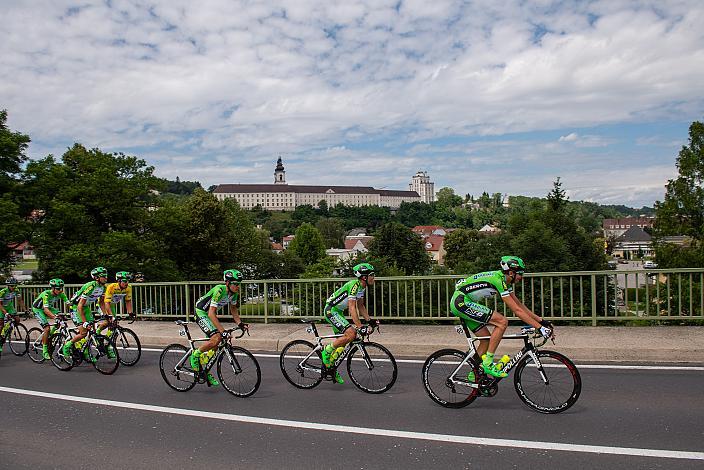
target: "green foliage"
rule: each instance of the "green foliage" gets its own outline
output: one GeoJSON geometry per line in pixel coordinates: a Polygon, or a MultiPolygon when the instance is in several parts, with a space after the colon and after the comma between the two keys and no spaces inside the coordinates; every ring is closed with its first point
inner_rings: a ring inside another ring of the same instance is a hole
{"type": "Polygon", "coordinates": [[[308,223],[303,223],[296,231],[294,240],[290,244],[288,249],[302,260],[306,266],[314,264],[325,257],[325,246],[323,238],[319,231],[312,225],[308,223]]]}
{"type": "Polygon", "coordinates": [[[175,181],[165,180],[164,179],[165,191],[167,193],[179,195],[189,195],[193,193],[197,187],[203,189],[199,182],[185,181],[181,181],[178,176],[175,181]]]}
{"type": "Polygon", "coordinates": [[[430,259],[424,249],[423,243],[420,237],[402,224],[393,222],[381,226],[375,233],[375,237],[369,248],[370,257],[381,260],[387,268],[393,267],[406,275],[421,274],[428,272],[430,267],[430,259]]]}
{"type": "Polygon", "coordinates": [[[24,152],[27,150],[30,140],[29,136],[21,133],[11,131],[7,126],[7,110],[0,110],[0,194],[6,193],[14,184],[14,178],[21,171],[21,167],[27,158],[24,152]]]}
{"type": "Polygon", "coordinates": [[[325,256],[317,262],[306,267],[305,272],[301,276],[301,278],[313,279],[318,278],[326,278],[333,277],[336,266],[336,261],[333,257],[325,256]]]}
{"type": "Polygon", "coordinates": [[[661,268],[689,267],[704,267],[704,123],[694,121],[689,128],[689,145],[681,149],[677,158],[678,178],[668,181],[664,202],[656,202],[655,244],[656,258],[661,268]],[[693,241],[690,245],[682,247],[666,243],[661,238],[667,235],[686,235],[692,237],[693,241]]]}
{"type": "Polygon", "coordinates": [[[463,198],[460,196],[455,194],[454,189],[447,187],[443,187],[437,192],[436,199],[438,205],[445,208],[451,208],[460,206],[463,202],[463,198]]]}
{"type": "Polygon", "coordinates": [[[325,248],[344,248],[344,241],[345,231],[343,222],[339,219],[329,218],[322,218],[316,223],[316,227],[320,232],[323,238],[325,248]]]}

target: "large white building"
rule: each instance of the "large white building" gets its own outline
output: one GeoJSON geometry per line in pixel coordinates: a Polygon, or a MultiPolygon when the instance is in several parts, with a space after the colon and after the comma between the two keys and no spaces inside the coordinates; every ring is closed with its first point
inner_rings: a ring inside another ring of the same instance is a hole
{"type": "Polygon", "coordinates": [[[431,182],[427,172],[419,171],[412,177],[412,181],[409,185],[409,190],[417,192],[420,197],[420,201],[426,203],[430,203],[434,201],[435,195],[433,182],[431,182]]]}
{"type": "Polygon", "coordinates": [[[235,198],[242,208],[251,209],[258,205],[267,210],[293,211],[297,206],[308,205],[315,207],[323,200],[330,208],[340,203],[349,206],[375,206],[388,207],[394,209],[399,208],[402,202],[418,202],[423,200],[416,190],[402,191],[376,189],[372,187],[340,186],[288,185],[285,179],[285,170],[280,156],[274,172],[274,184],[220,184],[213,192],[218,199],[235,198]]]}

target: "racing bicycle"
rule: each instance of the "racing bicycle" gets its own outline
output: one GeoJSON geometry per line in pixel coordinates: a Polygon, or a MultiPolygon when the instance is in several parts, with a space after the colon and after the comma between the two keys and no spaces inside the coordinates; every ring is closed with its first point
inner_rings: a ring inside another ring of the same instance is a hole
{"type": "MultiPolygon", "coordinates": [[[[25,339],[25,343],[28,355],[31,360],[36,363],[41,363],[45,360],[42,354],[42,344],[43,328],[39,327],[34,327],[28,330],[25,339]]],[[[49,355],[53,356],[52,336],[58,334],[62,334],[67,340],[71,338],[66,321],[70,314],[66,313],[56,313],[54,323],[51,327],[47,344],[49,355]]]]}
{"type": "Polygon", "coordinates": [[[71,354],[67,356],[63,355],[62,349],[65,343],[71,339],[79,330],[69,327],[66,318],[62,315],[57,317],[57,329],[49,338],[49,346],[52,362],[59,370],[68,371],[79,365],[85,360],[91,363],[98,372],[105,375],[112,375],[120,366],[119,355],[114,338],[94,332],[98,321],[93,321],[89,327],[85,338],[71,348],[71,354]]]}
{"type": "Polygon", "coordinates": [[[11,351],[16,356],[23,356],[27,351],[25,338],[27,334],[27,329],[19,320],[15,321],[12,317],[22,315],[23,319],[28,316],[28,312],[18,312],[15,314],[11,314],[6,316],[5,322],[8,326],[5,333],[0,340],[0,357],[1,357],[4,344],[6,343],[11,351]]]}
{"type": "Polygon", "coordinates": [[[343,334],[320,336],[316,326],[316,319],[303,319],[302,321],[309,324],[306,331],[314,334],[317,345],[305,340],[293,340],[282,349],[280,356],[280,368],[286,380],[296,387],[303,389],[314,388],[324,380],[333,381],[338,368],[345,359],[348,374],[353,383],[362,391],[375,394],[382,393],[390,389],[395,383],[397,376],[397,367],[395,359],[389,350],[380,344],[368,341],[369,336],[379,327],[373,328],[368,325],[359,329],[356,339],[345,345],[344,351],[339,355],[329,367],[325,366],[322,360],[323,339],[340,338],[343,334]]]}
{"type": "MultiPolygon", "coordinates": [[[[104,317],[108,322],[107,331],[110,331],[105,335],[113,338],[119,352],[119,360],[122,365],[127,366],[134,366],[139,360],[141,356],[141,344],[139,338],[133,330],[124,327],[120,325],[118,316],[112,317],[104,317]]],[[[128,324],[132,324],[136,320],[136,316],[131,316],[128,324]]],[[[122,318],[127,318],[123,316],[122,318]]]]}
{"type": "MultiPolygon", "coordinates": [[[[524,346],[504,366],[502,370],[507,373],[514,369],[514,387],[520,399],[529,407],[536,411],[549,414],[560,413],[570,408],[578,400],[581,390],[581,379],[578,369],[566,356],[554,351],[540,349],[548,340],[532,327],[523,327],[520,334],[504,335],[503,340],[523,340],[524,346]]],[[[496,395],[499,382],[503,379],[487,375],[483,370],[474,345],[475,341],[489,339],[489,336],[476,337],[472,334],[464,323],[456,328],[458,332],[466,335],[469,346],[468,352],[464,352],[454,349],[444,349],[437,351],[429,356],[422,367],[422,378],[424,387],[429,397],[438,404],[448,408],[459,408],[469,405],[478,397],[492,397],[496,395]]]]}
{"type": "Polygon", "coordinates": [[[159,361],[159,365],[162,377],[169,387],[177,391],[185,392],[193,388],[196,383],[205,383],[210,387],[207,377],[208,372],[217,364],[217,375],[221,384],[230,393],[238,397],[249,397],[258,390],[261,380],[261,371],[257,359],[245,348],[231,345],[231,340],[241,338],[247,330],[239,328],[226,329],[221,334],[221,340],[217,348],[206,364],[201,366],[199,371],[193,371],[190,362],[190,356],[196,349],[195,342],[207,342],[211,338],[193,339],[188,328],[189,323],[179,320],[175,322],[182,328],[179,335],[187,337],[190,347],[177,343],[169,345],[162,351],[159,361]],[[237,337],[232,334],[238,330],[242,331],[237,337]]]}

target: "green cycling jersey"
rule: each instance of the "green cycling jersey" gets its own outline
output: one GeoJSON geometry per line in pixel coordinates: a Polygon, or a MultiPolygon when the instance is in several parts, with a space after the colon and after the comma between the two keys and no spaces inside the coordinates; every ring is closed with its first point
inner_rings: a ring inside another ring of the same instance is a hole
{"type": "Polygon", "coordinates": [[[498,294],[502,297],[508,297],[513,290],[508,284],[502,271],[489,271],[470,276],[456,283],[456,291],[462,294],[470,300],[474,302],[480,301],[498,294]]]}
{"type": "Polygon", "coordinates": [[[215,306],[219,309],[226,305],[236,304],[239,296],[239,292],[233,294],[228,292],[228,288],[226,284],[221,284],[214,287],[196,301],[196,309],[207,312],[211,306],[215,306]]]}
{"type": "Polygon", "coordinates": [[[98,281],[94,280],[86,283],[70,298],[70,303],[74,305],[78,304],[80,299],[85,299],[87,304],[92,304],[99,300],[101,296],[103,296],[106,286],[101,284],[98,281]]]}
{"type": "Polygon", "coordinates": [[[335,291],[326,301],[326,306],[332,308],[343,311],[347,308],[350,300],[355,300],[362,299],[365,294],[365,289],[362,285],[360,279],[354,279],[347,282],[335,291]]]}
{"type": "Polygon", "coordinates": [[[15,288],[12,292],[8,286],[4,288],[0,289],[0,303],[2,303],[3,307],[7,306],[13,303],[15,298],[21,297],[20,296],[19,288],[15,288]]]}
{"type": "Polygon", "coordinates": [[[33,309],[41,309],[48,308],[54,311],[58,302],[61,300],[68,304],[69,300],[64,292],[60,292],[59,294],[55,295],[52,294],[52,289],[49,289],[42,292],[37,296],[32,305],[33,309]]]}

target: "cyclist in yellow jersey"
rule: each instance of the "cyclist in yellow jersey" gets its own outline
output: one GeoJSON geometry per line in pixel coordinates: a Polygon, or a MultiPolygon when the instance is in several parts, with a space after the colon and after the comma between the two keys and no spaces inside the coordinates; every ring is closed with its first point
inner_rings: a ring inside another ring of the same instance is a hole
{"type": "Polygon", "coordinates": [[[128,284],[132,276],[131,273],[123,271],[115,274],[116,282],[108,285],[106,288],[104,295],[104,301],[107,311],[112,312],[115,316],[117,308],[117,304],[124,300],[126,312],[129,316],[133,316],[132,295],[132,286],[128,284]]]}

